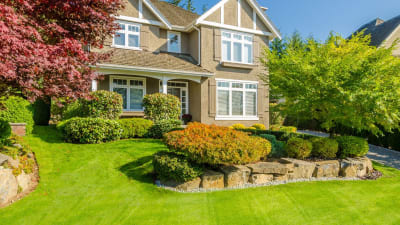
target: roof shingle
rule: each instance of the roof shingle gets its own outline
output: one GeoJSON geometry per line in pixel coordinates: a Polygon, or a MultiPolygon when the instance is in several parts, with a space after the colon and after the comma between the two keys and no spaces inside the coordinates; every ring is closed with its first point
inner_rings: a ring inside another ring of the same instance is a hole
{"type": "Polygon", "coordinates": [[[364,25],[358,29],[355,33],[355,34],[365,30],[365,35],[371,34],[371,45],[378,46],[380,46],[390,35],[399,25],[400,27],[400,15],[398,16],[393,18],[389,20],[384,22],[384,21],[378,18],[364,25]]]}
{"type": "Polygon", "coordinates": [[[155,0],[151,0],[151,1],[156,8],[161,12],[172,25],[179,26],[183,26],[185,27],[189,25],[195,20],[200,17],[199,15],[172,4],[164,1],[155,0]]]}

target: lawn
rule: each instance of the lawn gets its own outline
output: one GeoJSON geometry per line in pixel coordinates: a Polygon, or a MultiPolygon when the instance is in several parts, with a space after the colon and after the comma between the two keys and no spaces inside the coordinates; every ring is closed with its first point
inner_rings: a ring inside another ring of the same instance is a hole
{"type": "Polygon", "coordinates": [[[276,186],[208,193],[177,193],[157,188],[152,184],[151,167],[152,154],[165,148],[161,141],[148,139],[128,140],[96,145],[77,145],[63,143],[58,132],[52,127],[35,127],[35,135],[26,138],[36,154],[40,168],[41,179],[38,188],[27,197],[6,208],[0,210],[0,224],[8,225],[63,224],[165,224],[170,225],[191,224],[400,224],[400,171],[391,168],[375,165],[378,169],[384,172],[384,177],[377,181],[343,181],[300,183],[276,186]]]}

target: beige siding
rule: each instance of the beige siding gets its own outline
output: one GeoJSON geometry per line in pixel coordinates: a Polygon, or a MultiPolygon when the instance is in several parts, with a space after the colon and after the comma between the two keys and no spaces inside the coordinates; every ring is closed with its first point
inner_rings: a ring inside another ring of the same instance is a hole
{"type": "Polygon", "coordinates": [[[194,30],[189,35],[189,53],[198,63],[199,59],[199,43],[198,45],[199,40],[199,36],[198,31],[194,30]]]}
{"type": "Polygon", "coordinates": [[[241,27],[251,29],[253,29],[253,8],[249,5],[247,1],[243,0],[241,2],[241,27]]]}
{"type": "Polygon", "coordinates": [[[205,19],[207,21],[219,23],[221,23],[221,8],[217,10],[205,19]]]}
{"type": "Polygon", "coordinates": [[[257,15],[256,23],[257,27],[257,30],[268,32],[270,32],[270,31],[266,26],[259,16],[257,15]]]}
{"type": "Polygon", "coordinates": [[[202,109],[201,102],[201,94],[200,96],[201,90],[201,84],[191,81],[189,83],[189,112],[192,116],[192,120],[196,122],[201,122],[201,107],[202,109]]]}
{"type": "Polygon", "coordinates": [[[138,0],[125,0],[125,7],[120,13],[120,15],[128,16],[138,18],[139,16],[139,11],[138,0]]]}
{"type": "Polygon", "coordinates": [[[237,7],[238,9],[238,4],[237,0],[231,0],[224,4],[224,24],[235,26],[238,26],[238,15],[237,17],[238,12],[237,7]]]}
{"type": "MultiPolygon", "coordinates": [[[[384,44],[385,47],[390,47],[396,39],[399,39],[400,42],[400,26],[398,26],[398,27],[391,36],[384,44]]],[[[393,53],[393,55],[398,56],[400,56],[400,43],[399,43],[393,53]]]]}

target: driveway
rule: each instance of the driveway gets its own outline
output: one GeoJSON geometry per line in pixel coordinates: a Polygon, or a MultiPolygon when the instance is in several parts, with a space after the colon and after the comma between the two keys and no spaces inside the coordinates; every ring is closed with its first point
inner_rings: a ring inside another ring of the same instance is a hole
{"type": "MultiPolygon", "coordinates": [[[[370,148],[368,155],[367,153],[367,155],[370,159],[379,163],[392,167],[399,169],[400,169],[400,152],[377,146],[369,144],[370,148]]],[[[328,137],[329,135],[325,133],[312,131],[299,130],[298,132],[300,133],[304,133],[322,137],[328,137]]]]}

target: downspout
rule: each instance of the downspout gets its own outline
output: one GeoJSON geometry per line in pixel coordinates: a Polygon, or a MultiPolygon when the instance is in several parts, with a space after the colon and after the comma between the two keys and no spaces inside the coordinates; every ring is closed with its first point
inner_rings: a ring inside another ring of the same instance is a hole
{"type": "Polygon", "coordinates": [[[196,65],[200,66],[201,64],[201,33],[200,29],[195,26],[192,27],[198,32],[198,64],[196,65]]]}

